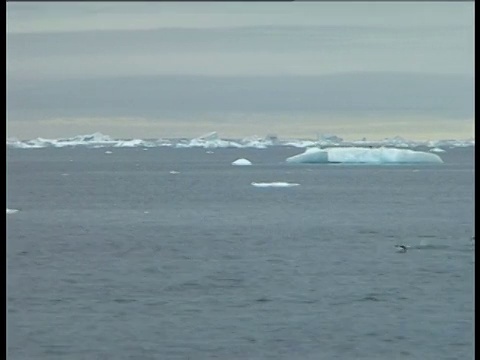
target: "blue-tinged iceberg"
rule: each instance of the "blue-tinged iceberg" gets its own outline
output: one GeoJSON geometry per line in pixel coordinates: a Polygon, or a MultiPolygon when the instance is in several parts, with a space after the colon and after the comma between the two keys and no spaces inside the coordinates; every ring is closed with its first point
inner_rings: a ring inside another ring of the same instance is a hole
{"type": "Polygon", "coordinates": [[[443,160],[436,154],[407,149],[387,148],[339,147],[322,149],[316,148],[308,148],[304,153],[293,156],[286,159],[287,162],[300,163],[357,163],[376,164],[399,163],[443,163],[443,160]]]}
{"type": "Polygon", "coordinates": [[[286,159],[287,162],[298,163],[328,163],[328,152],[319,148],[312,147],[306,149],[304,153],[293,156],[286,159]]]}

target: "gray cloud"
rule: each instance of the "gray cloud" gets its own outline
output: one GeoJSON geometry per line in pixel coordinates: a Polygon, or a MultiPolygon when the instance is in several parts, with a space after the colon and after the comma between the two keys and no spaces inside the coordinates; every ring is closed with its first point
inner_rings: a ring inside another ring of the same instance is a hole
{"type": "MultiPolygon", "coordinates": [[[[159,123],[171,117],[197,122],[207,114],[213,114],[219,126],[227,126],[232,113],[251,114],[258,122],[276,115],[285,119],[305,112],[311,116],[352,117],[352,126],[365,126],[352,114],[383,113],[385,119],[403,116],[450,119],[468,119],[473,117],[473,3],[417,3],[332,3],[328,2],[256,3],[164,3],[158,2],[82,3],[11,3],[7,5],[7,121],[11,124],[30,121],[30,131],[35,128],[35,119],[42,119],[43,132],[48,125],[54,133],[55,118],[66,117],[72,123],[81,117],[143,117],[159,123]]],[[[269,127],[276,123],[268,119],[269,127]]],[[[280,125],[285,130],[287,120],[280,125]]]]}
{"type": "Polygon", "coordinates": [[[42,116],[123,116],[160,117],[166,115],[191,114],[209,112],[297,112],[301,111],[330,113],[387,112],[399,114],[424,114],[457,118],[473,117],[473,81],[469,76],[449,75],[435,75],[400,73],[349,73],[344,74],[317,76],[225,77],[185,76],[162,76],[107,78],[70,81],[66,80],[30,83],[26,86],[15,85],[8,88],[9,116],[23,113],[23,117],[42,116]]]}
{"type": "Polygon", "coordinates": [[[247,3],[235,2],[203,2],[199,3],[191,2],[71,2],[67,3],[57,2],[7,2],[7,32],[45,32],[120,29],[147,29],[165,27],[205,28],[243,26],[295,26],[301,24],[305,26],[327,25],[348,26],[360,26],[415,27],[473,25],[473,2],[371,2],[367,4],[359,2],[311,2],[285,2],[251,2],[247,3]]]}
{"type": "Polygon", "coordinates": [[[60,78],[74,78],[152,74],[241,75],[323,74],[351,71],[390,71],[473,74],[473,33],[465,26],[447,27],[396,29],[381,27],[300,26],[292,27],[262,27],[207,29],[185,29],[173,28],[129,31],[125,30],[20,34],[7,35],[8,73],[10,79],[60,78]]]}

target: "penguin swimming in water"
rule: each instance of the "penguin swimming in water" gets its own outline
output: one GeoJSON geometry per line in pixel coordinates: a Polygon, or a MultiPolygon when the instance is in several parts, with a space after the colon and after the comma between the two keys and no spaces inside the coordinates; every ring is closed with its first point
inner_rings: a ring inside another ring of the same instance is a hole
{"type": "Polygon", "coordinates": [[[398,252],[405,253],[407,250],[407,246],[403,245],[395,245],[395,246],[398,250],[398,252]]]}

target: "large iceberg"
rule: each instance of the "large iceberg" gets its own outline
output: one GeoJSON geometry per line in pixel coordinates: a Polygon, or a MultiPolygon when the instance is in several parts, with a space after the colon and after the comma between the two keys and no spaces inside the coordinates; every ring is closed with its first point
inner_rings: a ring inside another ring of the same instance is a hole
{"type": "Polygon", "coordinates": [[[340,147],[322,149],[318,148],[308,148],[304,153],[293,156],[286,159],[287,162],[302,163],[363,163],[372,164],[395,163],[443,163],[443,161],[438,155],[420,151],[415,151],[408,149],[386,148],[340,147]]]}

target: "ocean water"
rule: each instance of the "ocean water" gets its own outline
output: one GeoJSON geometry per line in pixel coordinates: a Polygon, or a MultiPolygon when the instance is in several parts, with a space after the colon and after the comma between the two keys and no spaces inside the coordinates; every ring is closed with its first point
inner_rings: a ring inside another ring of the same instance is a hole
{"type": "Polygon", "coordinates": [[[422,359],[474,359],[474,247],[470,239],[474,232],[474,173],[473,148],[454,148],[440,154],[445,164],[390,165],[286,164],[285,159],[304,150],[288,147],[262,149],[204,149],[140,148],[7,149],[7,209],[20,210],[7,215],[7,359],[14,359],[422,359]],[[251,182],[289,182],[301,185],[287,188],[257,188],[251,182]],[[248,158],[253,166],[231,166],[237,158],[248,158]],[[405,254],[396,252],[396,243],[411,246],[405,254]]]}

